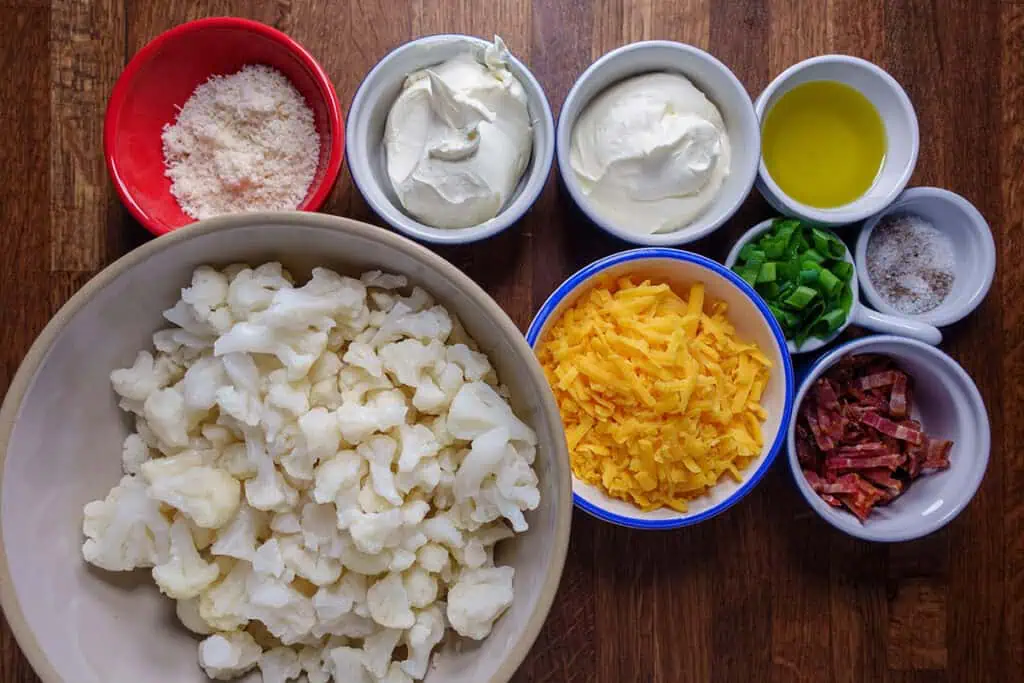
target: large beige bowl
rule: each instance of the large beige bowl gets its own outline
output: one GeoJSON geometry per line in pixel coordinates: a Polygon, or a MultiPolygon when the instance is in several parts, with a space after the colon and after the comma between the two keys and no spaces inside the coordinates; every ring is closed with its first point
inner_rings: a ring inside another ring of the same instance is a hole
{"type": "Polygon", "coordinates": [[[160,312],[175,303],[197,265],[279,260],[299,278],[318,264],[351,274],[374,268],[407,275],[455,313],[494,363],[511,392],[515,411],[536,429],[539,439],[537,467],[542,497],[541,507],[528,516],[530,531],[499,546],[499,561],[515,566],[515,601],[483,643],[447,644],[426,679],[429,683],[503,683],[511,677],[534,641],[552,603],[567,553],[572,505],[568,458],[558,411],[535,357],[515,325],[486,293],[452,265],[422,247],[381,229],[346,219],[306,213],[246,215],[212,219],[162,237],[123,257],[92,280],[60,310],[31,348],[0,410],[0,596],[5,614],[23,650],[45,683],[188,683],[208,680],[197,666],[196,639],[174,621],[173,602],[158,594],[147,571],[121,576],[86,567],[80,556],[82,506],[105,494],[120,478],[120,446],[130,427],[116,402],[107,377],[112,369],[130,365],[138,350],[151,346],[151,333],[164,326],[160,312]]]}

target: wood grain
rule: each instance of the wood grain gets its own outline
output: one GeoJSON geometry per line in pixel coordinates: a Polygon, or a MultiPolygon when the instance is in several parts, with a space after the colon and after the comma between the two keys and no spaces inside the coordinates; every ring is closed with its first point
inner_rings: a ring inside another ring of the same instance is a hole
{"type": "MultiPolygon", "coordinates": [[[[976,499],[952,525],[924,540],[891,546],[863,544],[830,529],[805,505],[781,461],[742,503],[699,527],[672,533],[641,534],[617,529],[576,511],[570,552],[559,594],[537,643],[514,679],[519,683],[735,683],[981,683],[1018,681],[1024,665],[1024,285],[1024,3],[993,0],[962,2],[859,0],[412,0],[400,3],[360,0],[0,0],[0,122],[8,133],[0,144],[0,384],[5,389],[20,359],[51,314],[95,272],[148,236],[117,203],[102,162],[102,115],[109,92],[126,59],[161,32],[189,19],[228,14],[253,18],[284,30],[310,49],[331,76],[346,109],[365,73],[387,52],[416,36],[444,32],[501,35],[546,88],[555,115],[577,75],[604,52],[636,39],[674,39],[705,47],[732,68],[754,98],[777,73],[799,59],[827,52],[855,54],[879,63],[901,82],[914,102],[921,126],[921,150],[913,183],[948,187],[972,200],[989,220],[997,243],[999,270],[990,295],[976,313],[945,331],[944,347],[966,367],[988,403],[993,438],[990,467],[976,499]]],[[[553,174],[536,206],[516,228],[479,246],[438,250],[489,290],[523,330],[544,299],[570,273],[594,259],[627,247],[587,224],[553,174]]],[[[755,194],[723,229],[692,247],[719,259],[738,234],[770,212],[755,194]]],[[[377,222],[344,170],[325,211],[377,222]]],[[[0,683],[36,681],[5,627],[0,630],[0,683]]]]}

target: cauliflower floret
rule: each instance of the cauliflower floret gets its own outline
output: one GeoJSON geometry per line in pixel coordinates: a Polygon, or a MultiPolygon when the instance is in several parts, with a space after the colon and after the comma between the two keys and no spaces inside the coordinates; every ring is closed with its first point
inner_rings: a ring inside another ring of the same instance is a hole
{"type": "Polygon", "coordinates": [[[467,499],[478,493],[485,478],[494,473],[504,457],[509,446],[510,432],[505,426],[499,426],[485,432],[473,440],[469,454],[464,458],[456,473],[453,489],[456,502],[467,499]]]}
{"type": "Polygon", "coordinates": [[[386,628],[364,638],[363,645],[363,665],[373,676],[380,678],[386,675],[392,660],[392,654],[403,634],[401,630],[386,628]]]}
{"type": "Polygon", "coordinates": [[[170,526],[166,518],[161,514],[158,503],[147,495],[145,486],[140,478],[126,474],[104,500],[93,501],[84,507],[83,531],[86,537],[82,550],[85,560],[98,567],[111,571],[127,571],[139,567],[149,567],[162,562],[169,552],[170,542],[170,526]]]}
{"type": "MultiPolygon", "coordinates": [[[[438,587],[436,579],[425,569],[414,567],[404,573],[403,580],[409,600],[410,605],[415,608],[424,608],[430,605],[437,599],[438,587]]],[[[467,546],[473,543],[472,539],[467,546]]]]}
{"type": "Polygon", "coordinates": [[[225,576],[202,593],[199,599],[199,612],[202,619],[217,631],[232,631],[244,627],[249,619],[247,615],[247,581],[253,570],[247,562],[241,561],[235,563],[225,576]]]}
{"type": "Polygon", "coordinates": [[[311,647],[307,646],[300,649],[298,655],[299,661],[309,683],[329,683],[332,677],[325,668],[324,655],[324,651],[318,647],[311,647]]]}
{"type": "Polygon", "coordinates": [[[401,341],[384,345],[378,350],[378,355],[384,368],[399,384],[411,387],[416,387],[425,372],[443,358],[445,350],[442,344],[436,339],[427,344],[414,339],[406,339],[401,341]]]}
{"type": "Polygon", "coordinates": [[[252,568],[256,573],[290,581],[294,578],[294,573],[286,566],[279,538],[270,538],[262,544],[254,553],[252,561],[252,568]]]}
{"type": "Polygon", "coordinates": [[[285,411],[294,416],[300,417],[310,410],[310,385],[305,382],[295,385],[287,382],[286,378],[282,376],[281,381],[271,380],[269,389],[267,393],[267,405],[285,411]]]}
{"type": "Polygon", "coordinates": [[[252,313],[265,310],[270,304],[276,291],[293,287],[291,277],[277,262],[262,265],[254,270],[244,268],[234,276],[229,286],[228,305],[235,318],[241,320],[247,318],[252,313]]]}
{"type": "Polygon", "coordinates": [[[432,458],[439,452],[440,446],[433,432],[427,427],[421,424],[411,425],[401,424],[398,428],[398,437],[400,445],[400,454],[398,462],[398,472],[411,472],[425,458],[432,458]]]}
{"type": "Polygon", "coordinates": [[[307,375],[313,364],[327,347],[327,333],[322,331],[292,331],[279,328],[273,328],[263,323],[244,321],[234,325],[231,330],[217,339],[214,345],[214,355],[219,356],[235,352],[242,352],[274,355],[288,371],[288,380],[298,381],[307,375]]]}
{"type": "Polygon", "coordinates": [[[217,390],[228,383],[228,378],[221,360],[213,357],[205,356],[199,358],[186,370],[182,384],[182,392],[185,408],[194,412],[198,411],[205,412],[211,409],[216,403],[217,390]]]}
{"type": "Polygon", "coordinates": [[[382,435],[376,435],[357,447],[357,453],[369,463],[369,469],[374,491],[392,505],[397,506],[402,505],[403,499],[395,487],[394,475],[392,467],[397,451],[397,445],[393,438],[382,435]]]}
{"type": "Polygon", "coordinates": [[[257,538],[264,535],[269,527],[266,514],[242,503],[239,507],[233,519],[219,532],[218,536],[211,549],[212,554],[231,557],[251,561],[256,550],[257,538]]]}
{"type": "Polygon", "coordinates": [[[434,414],[441,414],[448,407],[450,400],[446,393],[441,389],[435,381],[429,377],[424,376],[419,379],[412,401],[414,407],[419,411],[423,413],[434,414]]]}
{"type": "Polygon", "coordinates": [[[293,508],[299,496],[296,490],[289,485],[276,467],[273,460],[262,445],[253,440],[247,440],[247,446],[251,447],[249,455],[251,461],[256,461],[257,477],[247,480],[244,485],[246,497],[249,505],[259,510],[285,512],[293,508]]]}
{"type": "Polygon", "coordinates": [[[229,286],[228,277],[208,266],[201,266],[194,271],[191,286],[181,290],[181,300],[192,307],[195,318],[200,321],[208,324],[216,331],[220,333],[229,329],[233,321],[230,312],[227,307],[227,301],[229,286]]]}
{"type": "Polygon", "coordinates": [[[271,522],[271,527],[272,531],[278,534],[292,534],[301,532],[301,525],[299,516],[292,511],[280,512],[273,515],[271,522]]]}
{"type": "Polygon", "coordinates": [[[315,460],[332,456],[338,451],[341,437],[341,433],[337,418],[324,408],[315,408],[298,417],[298,425],[306,444],[306,449],[315,460]]]}
{"type": "Polygon", "coordinates": [[[347,646],[340,646],[330,650],[328,654],[328,668],[333,677],[334,681],[342,681],[346,683],[375,683],[363,664],[363,655],[362,650],[347,646]]]}
{"type": "Polygon", "coordinates": [[[342,435],[347,443],[358,444],[364,441],[374,432],[385,432],[405,422],[408,408],[405,397],[400,390],[389,389],[377,392],[363,406],[353,400],[346,399],[335,413],[342,435]]]}
{"type": "Polygon", "coordinates": [[[353,341],[349,346],[342,359],[345,363],[362,369],[371,376],[377,378],[383,378],[383,364],[381,359],[377,354],[373,347],[368,344],[356,341],[353,341]]]}
{"type": "Polygon", "coordinates": [[[277,647],[263,652],[258,664],[262,675],[262,683],[284,683],[299,676],[303,670],[298,656],[294,649],[284,647],[277,647]]]}
{"type": "Polygon", "coordinates": [[[136,475],[140,473],[142,464],[149,460],[151,456],[149,447],[141,437],[137,434],[130,434],[125,440],[122,447],[122,469],[125,474],[136,475]]]}
{"type": "Polygon", "coordinates": [[[503,427],[508,430],[511,440],[525,442],[532,445],[537,443],[536,435],[532,430],[514,415],[510,406],[492,387],[482,382],[470,382],[461,387],[452,402],[447,419],[447,430],[458,439],[471,440],[497,427],[503,427]]]}
{"type": "Polygon", "coordinates": [[[188,419],[185,412],[184,400],[180,392],[174,388],[157,389],[147,397],[143,405],[143,415],[152,430],[159,440],[171,447],[185,447],[189,444],[188,425],[188,419]]]}
{"type": "Polygon", "coordinates": [[[471,349],[465,344],[457,344],[446,347],[445,352],[445,357],[448,363],[457,365],[462,371],[464,378],[470,382],[481,381],[491,370],[491,366],[487,356],[471,349]]]}
{"type": "Polygon", "coordinates": [[[376,347],[407,337],[424,341],[437,340],[444,341],[452,331],[452,319],[444,307],[438,306],[416,312],[403,302],[398,301],[385,316],[373,338],[371,344],[376,347]]]}
{"type": "Polygon", "coordinates": [[[281,552],[286,566],[297,575],[304,578],[314,585],[319,586],[329,585],[335,582],[341,574],[341,564],[338,560],[310,550],[303,546],[301,540],[295,536],[281,538],[281,552]]]}
{"type": "Polygon", "coordinates": [[[374,270],[363,273],[359,278],[365,287],[389,290],[399,289],[407,286],[408,282],[406,277],[402,275],[388,274],[378,270],[374,270]]]}
{"type": "Polygon", "coordinates": [[[193,452],[180,455],[151,460],[142,465],[142,473],[149,486],[147,492],[149,496],[180,511],[202,528],[219,528],[228,522],[238,509],[240,498],[240,483],[225,471],[204,465],[201,456],[193,452]]]}
{"type": "Polygon", "coordinates": [[[174,599],[187,599],[196,597],[219,577],[219,569],[216,565],[204,561],[195,547],[188,523],[183,516],[178,516],[171,527],[169,560],[165,563],[159,564],[153,568],[152,575],[157,585],[163,593],[174,599]]]}
{"type": "Polygon", "coordinates": [[[435,543],[426,543],[417,550],[417,561],[420,567],[427,571],[434,573],[439,573],[445,569],[449,563],[449,550],[442,545],[435,543]]]}
{"type": "Polygon", "coordinates": [[[208,635],[214,632],[212,627],[203,620],[199,610],[199,598],[191,598],[189,599],[180,599],[176,601],[176,615],[180,622],[190,631],[199,635],[208,635]]]}
{"type": "Polygon", "coordinates": [[[147,351],[140,351],[131,368],[113,370],[110,377],[115,392],[120,396],[141,405],[152,393],[167,386],[170,380],[155,364],[152,354],[147,351]]]}
{"type": "Polygon", "coordinates": [[[380,625],[388,628],[403,629],[411,628],[415,621],[415,617],[411,609],[409,597],[403,582],[401,574],[392,572],[375,582],[367,591],[367,604],[372,618],[380,625]]]}
{"type": "Polygon", "coordinates": [[[491,567],[465,570],[460,573],[458,580],[448,593],[447,613],[448,619],[454,629],[461,635],[478,640],[485,638],[490,632],[494,622],[512,602],[514,569],[510,567],[491,567]]]}
{"type": "MultiPolygon", "coordinates": [[[[317,503],[336,503],[344,493],[353,491],[357,492],[362,479],[368,473],[368,466],[365,460],[354,451],[348,450],[339,452],[333,457],[321,461],[317,467],[314,475],[315,485],[312,496],[317,503]]],[[[351,495],[344,498],[351,499],[351,495]]]]}
{"type": "Polygon", "coordinates": [[[246,587],[248,598],[248,617],[262,621],[269,632],[275,636],[285,645],[295,644],[308,635],[317,621],[312,601],[289,583],[271,576],[254,572],[248,576],[246,587]]]}
{"type": "Polygon", "coordinates": [[[401,662],[401,669],[413,679],[422,679],[426,674],[430,655],[435,646],[443,639],[445,628],[444,617],[442,611],[444,605],[436,604],[428,608],[417,612],[414,625],[404,635],[404,641],[407,647],[407,659],[401,662]]]}
{"type": "Polygon", "coordinates": [[[235,631],[226,633],[218,633],[207,638],[199,645],[199,664],[210,678],[226,680],[238,677],[255,667],[263,654],[262,648],[249,633],[242,631],[235,631]]]}

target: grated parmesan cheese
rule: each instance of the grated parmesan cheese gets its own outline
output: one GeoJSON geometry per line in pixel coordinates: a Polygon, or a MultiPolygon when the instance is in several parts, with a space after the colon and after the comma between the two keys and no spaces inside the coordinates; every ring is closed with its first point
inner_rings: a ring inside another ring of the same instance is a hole
{"type": "Polygon", "coordinates": [[[767,416],[759,401],[769,378],[771,362],[755,344],[740,341],[726,315],[725,302],[705,300],[703,283],[693,283],[685,300],[667,285],[621,279],[596,286],[560,317],[538,349],[538,356],[557,400],[566,433],[573,473],[579,478],[646,511],[666,506],[685,513],[688,501],[701,496],[726,475],[740,482],[742,470],[761,454],[763,443],[761,423],[767,416]]]}
{"type": "Polygon", "coordinates": [[[314,124],[314,116],[301,95],[282,73],[267,66],[248,65],[233,75],[212,77],[196,89],[180,111],[174,124],[165,125],[162,135],[166,174],[172,181],[171,192],[185,213],[196,220],[233,212],[295,210],[305,197],[318,166],[320,143],[314,124]]]}

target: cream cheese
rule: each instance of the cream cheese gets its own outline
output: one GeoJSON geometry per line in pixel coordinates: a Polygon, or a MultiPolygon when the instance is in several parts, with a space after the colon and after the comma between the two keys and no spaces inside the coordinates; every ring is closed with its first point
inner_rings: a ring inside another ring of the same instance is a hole
{"type": "Polygon", "coordinates": [[[387,172],[394,191],[405,210],[420,222],[439,228],[462,228],[477,225],[497,216],[514,191],[530,159],[533,137],[524,87],[507,68],[509,54],[501,39],[496,37],[481,61],[468,52],[438,65],[410,74],[388,115],[384,138],[387,172]]]}
{"type": "Polygon", "coordinates": [[[730,144],[723,119],[714,104],[683,75],[668,73],[650,73],[625,80],[600,93],[581,114],[573,129],[570,158],[571,167],[598,214],[621,229],[638,234],[665,233],[684,229],[707,210],[721,190],[730,168],[730,144]]]}

